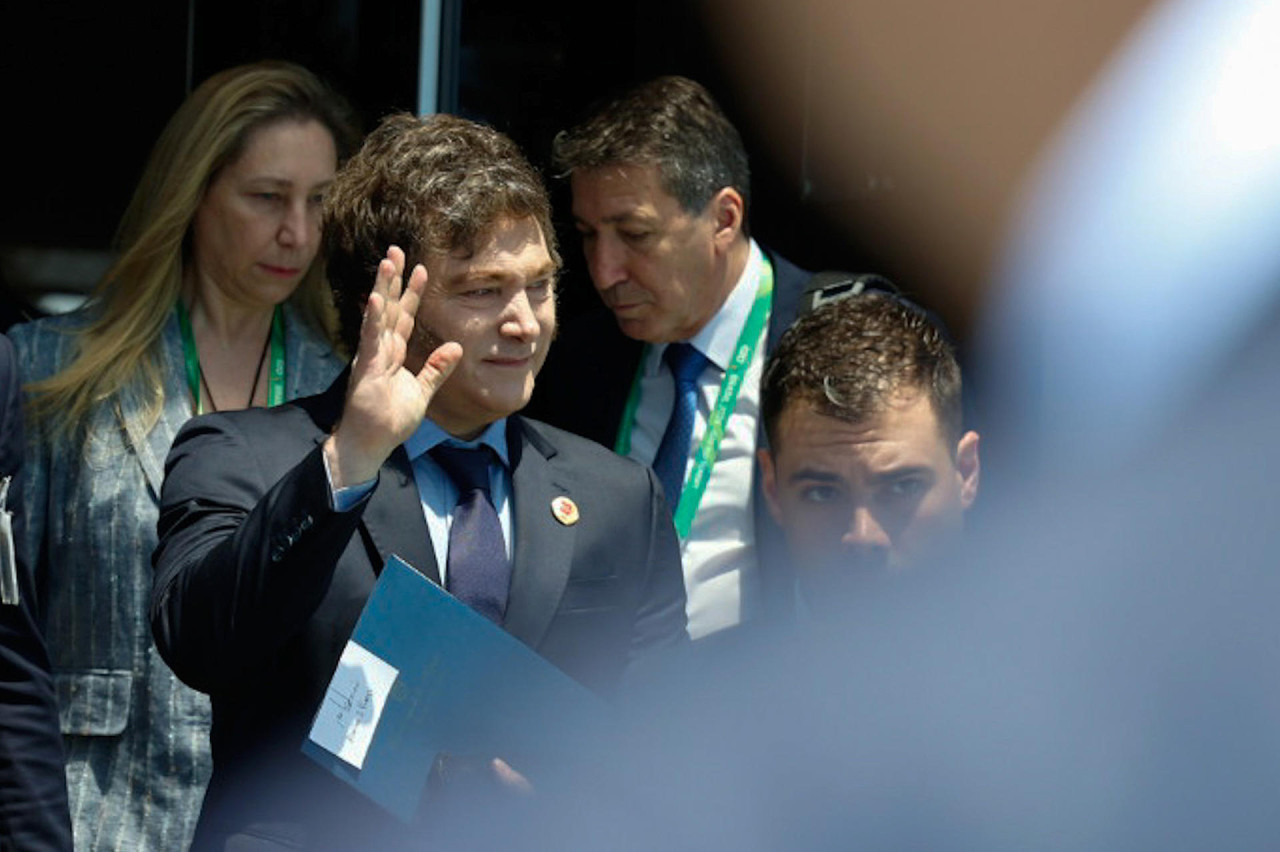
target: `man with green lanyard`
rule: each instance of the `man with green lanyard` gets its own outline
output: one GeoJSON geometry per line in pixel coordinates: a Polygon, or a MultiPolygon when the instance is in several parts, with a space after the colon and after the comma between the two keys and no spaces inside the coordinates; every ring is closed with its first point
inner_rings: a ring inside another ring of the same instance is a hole
{"type": "Polygon", "coordinates": [[[574,217],[592,281],[613,318],[594,311],[567,326],[537,384],[532,408],[544,419],[613,447],[619,453],[652,465],[664,487],[681,540],[691,637],[698,638],[757,616],[775,604],[785,605],[790,585],[771,554],[781,535],[763,507],[754,458],[761,433],[758,415],[760,373],[764,359],[792,319],[809,274],[762,250],[748,233],[749,167],[739,134],[701,84],[684,78],[667,76],[638,87],[555,139],[556,167],[571,178],[574,217]]]}

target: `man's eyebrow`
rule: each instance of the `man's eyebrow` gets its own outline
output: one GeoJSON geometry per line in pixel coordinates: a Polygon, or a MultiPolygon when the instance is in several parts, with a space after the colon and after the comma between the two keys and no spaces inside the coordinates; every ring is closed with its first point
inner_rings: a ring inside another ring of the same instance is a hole
{"type": "Polygon", "coordinates": [[[559,267],[553,260],[526,276],[517,271],[502,267],[497,267],[474,269],[456,280],[465,283],[472,283],[488,281],[497,282],[504,282],[523,277],[530,281],[537,281],[556,276],[559,272],[559,267]]]}
{"type": "Polygon", "coordinates": [[[788,482],[793,483],[803,480],[837,484],[843,481],[840,475],[832,472],[819,470],[812,468],[802,468],[793,472],[788,478],[788,482]]]}
{"type": "MultiPolygon", "coordinates": [[[[622,212],[608,215],[600,219],[601,224],[617,224],[629,222],[647,222],[651,221],[655,218],[638,210],[630,210],[622,212]]],[[[575,224],[580,225],[591,226],[590,222],[575,214],[573,217],[575,224]]]]}
{"type": "Polygon", "coordinates": [[[874,474],[873,479],[876,483],[888,482],[899,479],[917,476],[933,479],[935,475],[933,469],[925,465],[909,464],[874,474]]]}

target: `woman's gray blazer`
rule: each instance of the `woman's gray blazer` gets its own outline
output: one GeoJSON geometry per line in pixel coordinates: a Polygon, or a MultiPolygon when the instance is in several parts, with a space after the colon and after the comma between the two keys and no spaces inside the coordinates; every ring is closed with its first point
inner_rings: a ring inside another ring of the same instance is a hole
{"type": "MultiPolygon", "coordinates": [[[[119,407],[105,403],[91,414],[88,440],[79,447],[52,447],[36,424],[28,432],[24,497],[28,520],[22,546],[37,578],[41,612],[54,672],[67,757],[67,777],[76,850],[180,850],[189,844],[211,768],[209,741],[210,710],[207,697],[181,684],[159,657],[152,643],[147,614],[152,579],[151,554],[157,542],[156,526],[164,460],[180,426],[191,416],[191,397],[185,383],[181,341],[175,313],[164,328],[163,343],[169,366],[164,379],[165,402],[158,424],[145,436],[137,422],[138,398],[125,391],[119,407]]],[[[286,397],[290,399],[324,391],[344,365],[327,344],[286,305],[286,397]]],[[[10,332],[27,382],[49,377],[68,364],[75,350],[69,330],[87,320],[81,312],[15,326],[10,332]]]]}

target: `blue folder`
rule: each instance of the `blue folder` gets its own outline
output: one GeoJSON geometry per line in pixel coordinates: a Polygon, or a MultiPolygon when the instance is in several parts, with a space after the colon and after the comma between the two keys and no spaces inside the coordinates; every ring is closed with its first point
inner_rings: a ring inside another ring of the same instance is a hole
{"type": "Polygon", "coordinates": [[[605,702],[508,633],[456,599],[395,555],[384,567],[350,638],[398,670],[361,768],[356,768],[308,738],[301,747],[305,754],[403,820],[410,821],[420,805],[427,779],[437,754],[505,759],[517,769],[581,749],[602,732],[608,711],[605,702]]]}

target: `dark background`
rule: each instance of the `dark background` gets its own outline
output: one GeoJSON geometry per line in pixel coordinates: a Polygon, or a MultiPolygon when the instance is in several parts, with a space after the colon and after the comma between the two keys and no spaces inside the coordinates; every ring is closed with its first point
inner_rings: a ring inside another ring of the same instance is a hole
{"type": "MultiPolygon", "coordinates": [[[[0,40],[9,170],[0,228],[0,291],[8,297],[3,324],[26,314],[33,293],[48,289],[81,290],[92,285],[153,141],[191,87],[224,67],[264,58],[290,59],[313,69],[350,100],[369,130],[389,111],[416,109],[422,4],[416,0],[202,0],[105,4],[92,0],[56,2],[7,10],[0,40]]],[[[642,2],[533,4],[514,0],[446,0],[442,38],[439,108],[488,122],[511,135],[547,174],[550,143],[556,131],[575,121],[594,100],[666,72],[684,74],[707,84],[742,131],[752,159],[754,200],[750,214],[754,236],[803,266],[887,272],[873,251],[831,224],[826,216],[852,204],[875,207],[875,192],[853,199],[822,191],[806,173],[803,127],[784,127],[782,154],[767,157],[760,136],[744,119],[744,95],[728,87],[701,1],[651,0],[642,2]]],[[[566,269],[563,312],[572,315],[593,299],[568,218],[567,186],[550,180],[566,269]]],[[[800,101],[802,81],[786,81],[778,88],[800,101]]],[[[795,115],[794,103],[779,103],[778,114],[795,115]]]]}

